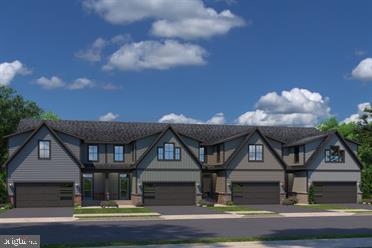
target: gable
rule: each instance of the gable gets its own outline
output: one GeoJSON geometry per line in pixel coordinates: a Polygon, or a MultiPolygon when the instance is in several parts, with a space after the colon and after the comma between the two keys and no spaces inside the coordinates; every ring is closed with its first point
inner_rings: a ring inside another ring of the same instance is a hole
{"type": "Polygon", "coordinates": [[[334,134],[330,134],[330,136],[325,142],[323,146],[321,146],[315,157],[310,162],[308,166],[308,169],[315,170],[337,170],[335,171],[344,170],[360,170],[359,166],[348,149],[338,136],[337,136],[335,132],[334,134]],[[337,163],[325,162],[325,150],[330,148],[330,146],[339,146],[341,150],[345,150],[345,162],[343,163],[337,163]]]}
{"type": "Polygon", "coordinates": [[[246,136],[241,136],[243,137],[239,137],[232,140],[226,141],[224,144],[224,155],[225,161],[230,158],[230,157],[234,152],[239,147],[242,142],[244,142],[246,136]]]}
{"type": "Polygon", "coordinates": [[[9,156],[12,156],[15,151],[25,142],[30,135],[31,135],[32,131],[30,131],[28,132],[20,133],[20,134],[12,136],[8,138],[8,148],[9,156]]]}
{"type": "Polygon", "coordinates": [[[193,158],[182,143],[171,129],[168,129],[160,138],[151,148],[146,154],[145,152],[145,157],[140,161],[137,168],[142,169],[176,169],[174,170],[181,169],[195,169],[199,170],[199,166],[197,162],[193,158]],[[158,161],[157,156],[157,147],[164,146],[164,143],[174,143],[175,147],[181,147],[181,161],[163,161],[165,160],[158,161]]]}
{"type": "Polygon", "coordinates": [[[24,144],[14,157],[9,161],[7,169],[8,169],[8,177],[10,180],[35,181],[65,181],[69,182],[74,181],[78,182],[80,179],[80,170],[79,165],[68,153],[46,126],[43,126],[35,132],[25,145],[24,144]],[[38,160],[38,140],[51,140],[51,159],[45,160],[38,160]]]}
{"type": "Polygon", "coordinates": [[[279,160],[275,156],[273,152],[268,145],[259,134],[260,133],[256,132],[250,136],[248,140],[241,149],[230,162],[228,165],[228,169],[237,169],[268,170],[284,170],[279,160]],[[250,144],[258,144],[263,145],[263,158],[264,158],[263,162],[255,161],[248,161],[248,154],[249,156],[248,148],[250,144]]]}

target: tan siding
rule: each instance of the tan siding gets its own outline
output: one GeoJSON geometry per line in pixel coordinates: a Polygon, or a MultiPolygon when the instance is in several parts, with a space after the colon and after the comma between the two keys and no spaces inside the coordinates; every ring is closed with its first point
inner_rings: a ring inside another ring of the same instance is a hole
{"type": "Polygon", "coordinates": [[[225,161],[232,155],[234,151],[238,148],[245,138],[245,136],[241,137],[228,141],[224,143],[225,161]]]}
{"type": "Polygon", "coordinates": [[[286,163],[287,165],[292,166],[300,165],[304,165],[304,148],[306,148],[302,145],[300,146],[299,147],[299,161],[298,163],[294,163],[294,147],[287,147],[283,149],[283,159],[286,163]]]}
{"type": "Polygon", "coordinates": [[[304,172],[294,172],[293,175],[294,175],[293,179],[293,183],[292,192],[297,193],[307,193],[307,179],[306,172],[302,171],[304,172]]]}
{"type": "Polygon", "coordinates": [[[225,172],[218,172],[216,176],[216,192],[220,193],[221,192],[225,192],[226,181],[225,172]]]}

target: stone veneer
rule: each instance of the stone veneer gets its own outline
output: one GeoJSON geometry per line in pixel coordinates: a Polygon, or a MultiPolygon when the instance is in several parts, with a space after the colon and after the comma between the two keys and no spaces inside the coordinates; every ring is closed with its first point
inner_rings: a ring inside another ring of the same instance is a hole
{"type": "Polygon", "coordinates": [[[133,205],[138,206],[142,206],[143,204],[143,199],[141,194],[132,194],[131,196],[131,200],[133,204],[133,205]]]}

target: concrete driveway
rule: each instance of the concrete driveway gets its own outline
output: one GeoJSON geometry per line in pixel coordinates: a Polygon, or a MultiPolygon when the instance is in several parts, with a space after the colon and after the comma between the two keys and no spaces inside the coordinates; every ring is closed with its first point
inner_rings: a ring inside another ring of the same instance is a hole
{"type": "Polygon", "coordinates": [[[65,208],[16,208],[9,210],[4,213],[0,214],[0,218],[33,218],[54,217],[72,217],[73,215],[73,208],[63,207],[65,208]]]}
{"type": "Polygon", "coordinates": [[[163,215],[192,215],[217,214],[221,214],[221,212],[219,211],[204,207],[192,206],[147,206],[147,208],[149,208],[156,212],[157,212],[163,215]]]}
{"type": "Polygon", "coordinates": [[[319,209],[303,207],[298,206],[294,205],[286,205],[272,204],[274,205],[268,204],[270,205],[245,205],[250,208],[254,208],[260,210],[269,211],[277,213],[298,213],[317,212],[327,212],[329,211],[319,209]]]}
{"type": "Polygon", "coordinates": [[[340,205],[351,208],[359,209],[363,209],[372,210],[372,205],[362,204],[358,204],[354,203],[356,204],[350,203],[352,204],[338,204],[340,205]]]}

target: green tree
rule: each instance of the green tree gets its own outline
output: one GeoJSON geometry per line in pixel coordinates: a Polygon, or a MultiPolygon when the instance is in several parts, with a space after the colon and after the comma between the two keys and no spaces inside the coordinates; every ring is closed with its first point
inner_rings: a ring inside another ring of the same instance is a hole
{"type": "Polygon", "coordinates": [[[59,116],[55,113],[50,111],[46,112],[44,112],[40,114],[40,115],[36,117],[37,119],[46,120],[60,120],[59,116]]]}
{"type": "MultiPolygon", "coordinates": [[[[7,157],[7,145],[6,141],[3,137],[14,132],[19,122],[23,118],[32,118],[40,116],[44,111],[34,102],[26,100],[21,96],[17,94],[15,90],[5,86],[0,86],[0,166],[6,161],[7,157]]],[[[5,171],[1,169],[0,176],[0,202],[4,202],[6,199],[5,171]]]]}

